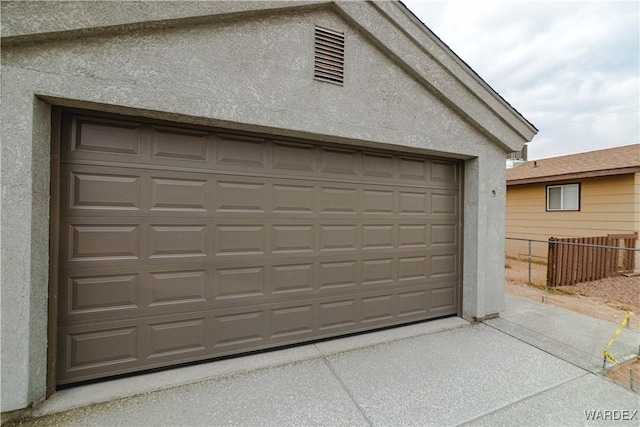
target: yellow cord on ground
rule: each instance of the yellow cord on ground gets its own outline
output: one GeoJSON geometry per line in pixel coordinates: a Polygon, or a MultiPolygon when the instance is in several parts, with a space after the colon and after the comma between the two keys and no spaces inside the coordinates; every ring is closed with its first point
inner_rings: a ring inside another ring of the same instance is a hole
{"type": "Polygon", "coordinates": [[[626,312],[625,316],[621,323],[612,336],[603,352],[603,354],[604,358],[609,360],[616,364],[618,363],[616,359],[608,352],[608,350],[622,330],[623,326],[629,319],[631,314],[630,312],[626,312]]]}

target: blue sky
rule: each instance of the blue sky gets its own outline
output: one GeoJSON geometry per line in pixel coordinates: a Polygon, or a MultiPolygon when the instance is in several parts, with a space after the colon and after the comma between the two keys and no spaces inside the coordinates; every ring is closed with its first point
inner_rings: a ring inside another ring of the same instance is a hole
{"type": "Polygon", "coordinates": [[[404,4],[493,88],[540,130],[529,146],[529,159],[535,159],[631,144],[640,142],[640,3],[636,0],[567,0],[563,1],[499,0],[403,0],[404,4]]]}

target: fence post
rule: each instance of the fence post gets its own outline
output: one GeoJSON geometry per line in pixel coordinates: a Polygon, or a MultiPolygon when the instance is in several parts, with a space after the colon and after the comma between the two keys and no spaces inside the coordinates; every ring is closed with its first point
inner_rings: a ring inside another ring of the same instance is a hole
{"type": "Polygon", "coordinates": [[[528,239],[528,285],[532,285],[531,277],[532,273],[532,265],[531,267],[532,259],[532,241],[528,239]]]}
{"type": "Polygon", "coordinates": [[[554,279],[555,275],[554,276],[555,266],[555,258],[556,246],[554,242],[555,238],[550,236],[549,241],[548,253],[547,272],[547,286],[553,286],[554,279]]]}

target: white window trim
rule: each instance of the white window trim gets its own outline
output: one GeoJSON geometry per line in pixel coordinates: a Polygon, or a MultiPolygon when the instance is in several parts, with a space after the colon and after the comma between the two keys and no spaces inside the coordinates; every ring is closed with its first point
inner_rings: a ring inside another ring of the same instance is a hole
{"type": "Polygon", "coordinates": [[[569,184],[548,185],[546,188],[546,210],[551,212],[566,211],[580,211],[581,203],[580,204],[581,194],[581,189],[579,183],[573,183],[569,184]],[[564,196],[565,192],[561,189],[561,208],[557,209],[550,208],[549,203],[550,203],[549,190],[552,188],[559,188],[563,189],[567,187],[574,187],[574,185],[577,189],[577,199],[576,208],[572,209],[564,208],[564,196]]]}

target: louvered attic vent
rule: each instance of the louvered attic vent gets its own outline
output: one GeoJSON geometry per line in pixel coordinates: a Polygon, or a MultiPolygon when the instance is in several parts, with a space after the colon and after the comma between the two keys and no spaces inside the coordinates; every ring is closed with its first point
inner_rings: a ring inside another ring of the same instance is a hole
{"type": "Polygon", "coordinates": [[[342,85],[344,81],[344,33],[333,31],[315,26],[315,57],[314,78],[318,80],[342,85]]]}

